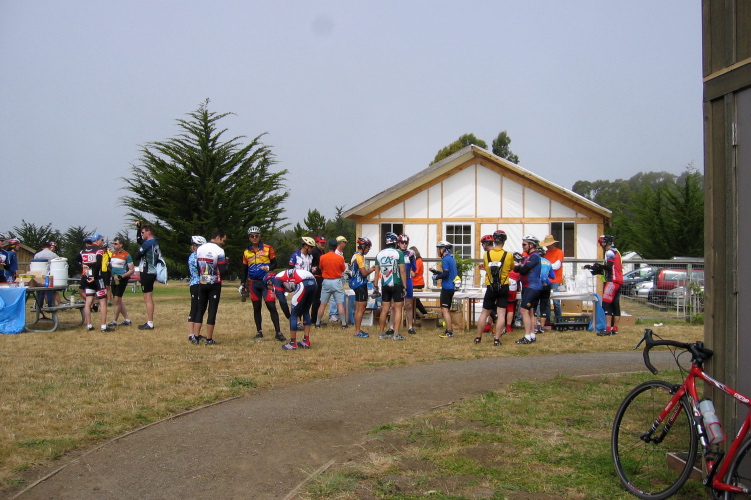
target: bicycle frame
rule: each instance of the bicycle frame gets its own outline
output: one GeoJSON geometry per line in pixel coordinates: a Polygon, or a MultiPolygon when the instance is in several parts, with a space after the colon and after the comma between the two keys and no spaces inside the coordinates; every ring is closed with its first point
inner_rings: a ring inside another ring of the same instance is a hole
{"type": "Polygon", "coordinates": [[[726,474],[729,466],[743,440],[748,433],[751,426],[751,400],[747,397],[730,387],[716,380],[704,372],[701,367],[694,363],[683,383],[679,386],[668,404],[663,410],[648,433],[643,436],[643,440],[655,439],[661,441],[667,433],[680,412],[679,400],[688,393],[694,417],[695,432],[699,435],[702,451],[708,472],[703,484],[718,490],[736,493],[750,494],[751,490],[727,484],[722,481],[726,474]],[[699,399],[696,384],[697,377],[730,396],[738,403],[745,404],[749,410],[738,432],[726,454],[717,461],[714,457],[710,458],[711,452],[707,441],[702,418],[698,407],[699,399]],[[670,415],[660,438],[651,438],[652,434],[666,418],[670,415]]]}

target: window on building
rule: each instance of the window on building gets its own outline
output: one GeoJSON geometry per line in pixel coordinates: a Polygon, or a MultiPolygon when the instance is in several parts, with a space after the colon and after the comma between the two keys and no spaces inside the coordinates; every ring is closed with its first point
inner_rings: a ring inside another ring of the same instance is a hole
{"type": "Polygon", "coordinates": [[[402,223],[382,223],[380,226],[380,248],[385,248],[385,236],[388,232],[392,232],[397,235],[403,234],[404,229],[402,223]]]}
{"type": "Polygon", "coordinates": [[[551,233],[556,240],[558,240],[558,247],[562,249],[564,253],[564,257],[575,258],[575,222],[551,222],[551,233]]]}
{"type": "Polygon", "coordinates": [[[444,233],[446,241],[452,243],[455,258],[474,258],[473,231],[473,224],[444,224],[444,233]]]}

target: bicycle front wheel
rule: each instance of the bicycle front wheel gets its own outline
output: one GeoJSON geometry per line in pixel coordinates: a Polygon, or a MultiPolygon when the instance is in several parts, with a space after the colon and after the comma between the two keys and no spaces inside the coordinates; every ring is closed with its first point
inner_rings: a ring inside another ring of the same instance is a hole
{"type": "Polygon", "coordinates": [[[648,435],[651,428],[672,397],[673,384],[664,381],[654,380],[640,384],[629,393],[620,406],[614,420],[611,443],[612,454],[617,474],[629,492],[641,499],[661,500],[671,496],[681,488],[690,475],[697,458],[697,446],[698,438],[694,430],[692,413],[687,400],[684,396],[654,432],[648,435]],[[672,425],[668,423],[672,416],[672,425]]]}
{"type": "MultiPolygon", "coordinates": [[[[727,476],[725,480],[727,484],[749,489],[751,485],[751,438],[747,438],[739,447],[728,470],[727,476]]],[[[720,496],[725,500],[746,499],[751,497],[742,493],[720,492],[724,495],[720,496]]]]}

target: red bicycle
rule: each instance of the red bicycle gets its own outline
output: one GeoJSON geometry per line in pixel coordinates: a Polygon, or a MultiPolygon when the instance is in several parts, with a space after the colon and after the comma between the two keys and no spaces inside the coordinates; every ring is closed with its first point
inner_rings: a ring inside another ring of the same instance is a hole
{"type": "Polygon", "coordinates": [[[711,402],[707,399],[699,400],[696,385],[697,379],[703,380],[751,409],[750,399],[704,373],[703,365],[714,353],[700,342],[688,343],[653,338],[653,331],[646,329],[643,337],[634,349],[646,342],[643,353],[645,366],[655,375],[659,371],[650,363],[649,350],[656,346],[668,346],[681,372],[686,374],[683,383],[678,385],[660,380],[647,381],[634,388],[621,403],[614,420],[611,442],[612,455],[619,478],[628,491],[639,498],[656,500],[668,498],[677,492],[689,478],[701,480],[710,490],[713,499],[751,498],[751,438],[747,436],[751,423],[751,410],[747,414],[739,431],[726,453],[718,448],[725,438],[711,402]],[[688,370],[681,366],[681,357],[690,353],[691,366],[688,370]]]}

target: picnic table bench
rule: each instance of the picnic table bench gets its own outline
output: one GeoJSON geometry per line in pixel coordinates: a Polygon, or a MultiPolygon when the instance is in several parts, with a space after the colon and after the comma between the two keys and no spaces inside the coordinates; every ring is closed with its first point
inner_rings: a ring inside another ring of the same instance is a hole
{"type": "Polygon", "coordinates": [[[77,309],[80,311],[80,322],[63,325],[72,327],[81,326],[84,322],[84,311],[83,313],[84,302],[79,301],[73,302],[63,302],[62,304],[53,306],[45,305],[45,292],[63,291],[67,290],[67,286],[61,286],[57,287],[30,287],[26,289],[27,299],[33,297],[31,311],[34,315],[33,322],[27,323],[25,329],[30,332],[53,332],[62,326],[58,313],[62,311],[77,309]],[[42,326],[49,326],[49,328],[42,328],[42,326]]]}

